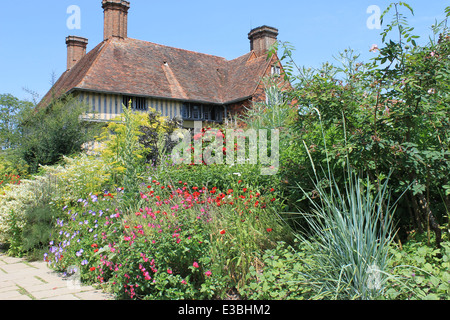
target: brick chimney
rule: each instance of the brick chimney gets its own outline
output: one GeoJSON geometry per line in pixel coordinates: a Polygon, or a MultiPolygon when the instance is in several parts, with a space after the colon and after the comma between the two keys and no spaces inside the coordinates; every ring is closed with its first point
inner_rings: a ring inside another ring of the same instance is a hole
{"type": "Polygon", "coordinates": [[[123,39],[127,38],[128,11],[130,7],[130,2],[123,0],[102,0],[102,7],[104,10],[104,40],[107,40],[112,37],[117,37],[123,39]]]}
{"type": "Polygon", "coordinates": [[[265,26],[258,27],[250,31],[248,37],[250,41],[250,50],[255,52],[256,55],[259,56],[266,54],[274,43],[277,41],[278,29],[263,25],[265,26]]]}
{"type": "Polygon", "coordinates": [[[66,36],[67,52],[67,70],[71,70],[74,65],[86,55],[86,50],[88,42],[88,39],[76,36],[68,36],[67,38],[66,36]]]}

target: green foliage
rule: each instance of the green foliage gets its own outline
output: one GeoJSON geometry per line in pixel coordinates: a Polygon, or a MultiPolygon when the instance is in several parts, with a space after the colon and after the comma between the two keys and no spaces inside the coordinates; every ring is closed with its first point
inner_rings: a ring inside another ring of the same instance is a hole
{"type": "Polygon", "coordinates": [[[50,166],[45,166],[41,168],[41,175],[46,176],[51,176],[57,186],[51,196],[51,201],[60,208],[66,205],[74,204],[78,199],[87,197],[91,194],[97,194],[110,189],[114,194],[116,191],[110,180],[111,176],[110,171],[111,166],[104,162],[101,158],[84,154],[73,157],[63,157],[61,164],[50,166]]]}
{"type": "Polygon", "coordinates": [[[28,180],[18,180],[14,175],[16,183],[10,183],[2,188],[3,194],[0,194],[0,242],[9,243],[11,253],[23,255],[33,255],[34,251],[38,252],[46,244],[53,227],[53,223],[58,217],[58,213],[64,206],[75,204],[80,197],[86,197],[90,194],[100,193],[108,188],[109,182],[108,166],[98,159],[85,155],[73,158],[64,157],[64,162],[59,165],[42,167],[39,175],[34,176],[28,180]]]}
{"type": "MultiPolygon", "coordinates": [[[[14,155],[14,153],[4,151],[6,152],[0,153],[0,177],[13,176],[18,176],[23,178],[27,178],[29,176],[28,171],[28,166],[24,160],[14,155]]],[[[2,179],[5,180],[7,179],[2,179]]]]}
{"type": "Polygon", "coordinates": [[[249,269],[263,251],[276,246],[276,241],[286,238],[286,229],[270,207],[273,194],[262,195],[247,189],[228,190],[226,195],[216,188],[209,189],[193,187],[191,191],[183,182],[176,185],[163,185],[155,180],[140,193],[141,207],[134,212],[122,213],[117,207],[123,199],[122,193],[115,197],[106,194],[79,200],[79,204],[65,209],[65,214],[57,220],[57,228],[52,236],[51,247],[46,258],[56,270],[67,271],[72,265],[81,270],[81,280],[102,284],[120,298],[143,299],[207,299],[224,296],[226,289],[245,284],[249,269]]]}
{"type": "MultiPolygon", "coordinates": [[[[29,180],[21,180],[19,184],[11,184],[3,189],[3,194],[0,194],[0,242],[5,243],[9,243],[11,247],[14,247],[13,242],[19,239],[23,242],[22,233],[24,228],[27,224],[28,218],[28,214],[37,208],[44,206],[45,207],[52,204],[50,202],[57,189],[57,185],[51,176],[37,176],[29,180]]],[[[17,252],[24,249],[21,243],[20,250],[12,248],[17,252]]]]}
{"type": "Polygon", "coordinates": [[[170,121],[163,117],[153,109],[147,113],[135,112],[129,108],[123,107],[124,111],[120,118],[110,123],[103,131],[98,141],[102,143],[101,151],[101,156],[111,169],[111,180],[117,186],[124,188],[125,196],[124,202],[122,206],[123,210],[133,209],[136,203],[136,196],[139,190],[139,184],[144,181],[145,171],[146,167],[159,161],[160,156],[164,151],[164,147],[161,142],[162,139],[167,139],[168,134],[173,131],[177,124],[175,121],[170,121]]]}
{"type": "Polygon", "coordinates": [[[22,234],[22,230],[19,224],[20,223],[16,214],[13,209],[9,213],[8,217],[3,223],[7,225],[9,233],[8,234],[8,254],[21,257],[23,253],[22,234]]]}
{"type": "Polygon", "coordinates": [[[30,208],[28,212],[27,212],[25,224],[21,236],[21,251],[27,254],[28,258],[39,260],[41,260],[43,252],[48,248],[47,246],[50,240],[51,235],[53,231],[54,221],[57,214],[55,207],[47,204],[42,204],[38,206],[30,208]]]}
{"type": "Polygon", "coordinates": [[[308,285],[304,272],[304,267],[308,260],[308,252],[298,244],[291,246],[281,241],[275,248],[265,250],[261,260],[261,265],[251,266],[249,270],[249,282],[239,292],[244,298],[252,300],[306,300],[311,298],[312,287],[308,285]]]}
{"type": "Polygon", "coordinates": [[[425,244],[426,240],[422,236],[418,236],[410,240],[404,245],[402,250],[392,247],[393,258],[390,262],[391,272],[392,276],[389,279],[390,286],[386,293],[386,299],[397,300],[449,300],[450,296],[450,245],[448,241],[443,243],[441,248],[437,249],[425,244]]]}
{"type": "Polygon", "coordinates": [[[311,261],[305,269],[306,278],[312,285],[317,296],[323,299],[343,299],[347,300],[360,299],[376,299],[382,296],[386,288],[386,268],[389,257],[389,248],[393,238],[393,221],[394,209],[390,203],[390,197],[388,193],[388,178],[376,192],[368,179],[363,181],[348,166],[347,170],[348,178],[343,188],[337,183],[331,172],[322,177],[316,174],[314,184],[317,194],[314,198],[309,196],[307,192],[302,189],[310,203],[312,208],[310,212],[301,213],[306,223],[306,230],[300,237],[311,253],[311,261]]]}
{"type": "MultiPolygon", "coordinates": [[[[358,61],[359,57],[350,49],[338,55],[339,65],[325,64],[317,70],[297,69],[298,73],[294,76],[295,62],[290,62],[289,75],[296,87],[291,93],[290,99],[297,102],[296,132],[282,157],[281,178],[289,182],[285,189],[290,205],[297,198],[305,198],[303,194],[292,192],[292,187],[300,180],[304,189],[312,196],[315,187],[308,182],[313,169],[303,148],[297,140],[305,141],[314,164],[329,164],[338,183],[346,182],[340,168],[345,167],[347,154],[351,166],[356,172],[364,171],[373,185],[380,187],[384,179],[390,175],[390,184],[394,197],[398,197],[410,186],[410,191],[399,204],[397,220],[400,224],[400,236],[404,239],[409,230],[425,230],[429,219],[431,229],[436,233],[438,246],[440,242],[440,224],[444,223],[447,212],[442,204],[448,201],[450,162],[450,122],[449,78],[450,63],[446,57],[450,54],[450,42],[445,24],[439,24],[442,29],[435,28],[434,35],[439,34],[439,40],[430,39],[428,45],[418,46],[413,30],[401,10],[413,11],[406,3],[400,3],[390,6],[384,15],[384,19],[392,12],[392,22],[386,25],[383,34],[383,46],[372,48],[375,56],[368,64],[358,61]],[[387,39],[393,31],[398,35],[398,40],[387,39]],[[321,129],[320,120],[325,130],[321,129]]],[[[302,210],[308,210],[309,204],[305,201],[298,204],[302,210]]],[[[288,45],[284,57],[290,59],[292,48],[288,45]]]]}
{"type": "Polygon", "coordinates": [[[19,127],[21,132],[20,143],[16,151],[20,158],[24,159],[29,167],[30,173],[37,173],[41,165],[51,165],[55,164],[61,160],[63,156],[67,156],[81,152],[83,145],[90,140],[92,132],[85,127],[85,123],[79,119],[85,112],[88,108],[70,96],[65,97],[54,101],[47,107],[37,106],[29,112],[24,118],[19,127]]]}
{"type": "Polygon", "coordinates": [[[0,94],[0,149],[6,149],[13,148],[19,144],[20,140],[19,126],[23,116],[33,107],[32,103],[26,101],[22,101],[15,97],[10,94],[0,94]]]}
{"type": "Polygon", "coordinates": [[[94,271],[97,266],[101,264],[100,259],[99,250],[111,243],[117,242],[123,230],[121,214],[116,208],[117,202],[115,198],[109,194],[103,194],[98,196],[92,195],[86,198],[81,198],[74,204],[68,207],[64,207],[61,214],[59,212],[59,218],[55,220],[54,230],[51,235],[48,248],[50,250],[44,254],[44,260],[48,262],[50,267],[62,272],[66,272],[71,267],[77,267],[80,272],[81,281],[97,281],[97,275],[94,271]]]}

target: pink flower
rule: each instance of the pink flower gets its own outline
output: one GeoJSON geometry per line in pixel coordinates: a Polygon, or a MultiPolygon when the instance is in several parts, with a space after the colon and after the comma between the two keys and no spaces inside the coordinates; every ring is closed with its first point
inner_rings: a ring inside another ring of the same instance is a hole
{"type": "Polygon", "coordinates": [[[370,50],[368,51],[373,52],[374,52],[380,49],[378,47],[376,44],[373,44],[370,50]]]}
{"type": "Polygon", "coordinates": [[[206,273],[205,271],[205,275],[208,277],[209,277],[213,274],[212,273],[209,269],[206,273]]]}
{"type": "Polygon", "coordinates": [[[183,284],[187,284],[187,283],[184,279],[180,282],[183,284]]]}
{"type": "Polygon", "coordinates": [[[199,268],[199,266],[197,262],[194,262],[193,265],[194,268],[199,268]]]}
{"type": "Polygon", "coordinates": [[[171,269],[167,269],[167,273],[170,274],[172,274],[173,273],[171,269]]]}

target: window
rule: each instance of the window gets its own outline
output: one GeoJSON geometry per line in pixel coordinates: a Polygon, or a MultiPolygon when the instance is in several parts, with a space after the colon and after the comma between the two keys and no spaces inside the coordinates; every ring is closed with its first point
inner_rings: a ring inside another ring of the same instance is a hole
{"type": "Polygon", "coordinates": [[[138,111],[147,111],[148,109],[147,99],[146,98],[138,97],[127,96],[123,96],[123,104],[127,107],[129,107],[130,105],[130,100],[132,109],[138,111]]]}
{"type": "Polygon", "coordinates": [[[281,70],[280,66],[276,65],[272,66],[271,70],[271,74],[274,75],[279,75],[281,74],[281,70]]]}
{"type": "Polygon", "coordinates": [[[192,107],[192,115],[191,117],[195,120],[201,120],[203,118],[202,107],[196,105],[192,107]]]}
{"type": "Polygon", "coordinates": [[[182,107],[181,115],[184,120],[210,121],[217,122],[222,122],[223,118],[223,107],[218,105],[204,105],[185,103],[182,107]]]}

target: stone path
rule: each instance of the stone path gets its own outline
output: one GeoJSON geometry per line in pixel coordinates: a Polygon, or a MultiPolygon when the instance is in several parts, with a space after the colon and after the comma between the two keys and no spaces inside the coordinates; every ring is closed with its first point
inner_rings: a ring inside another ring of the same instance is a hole
{"type": "Polygon", "coordinates": [[[76,281],[64,279],[60,274],[50,270],[45,262],[28,262],[23,259],[9,257],[0,252],[0,300],[113,300],[113,297],[100,291],[90,286],[81,285],[76,281]]]}

